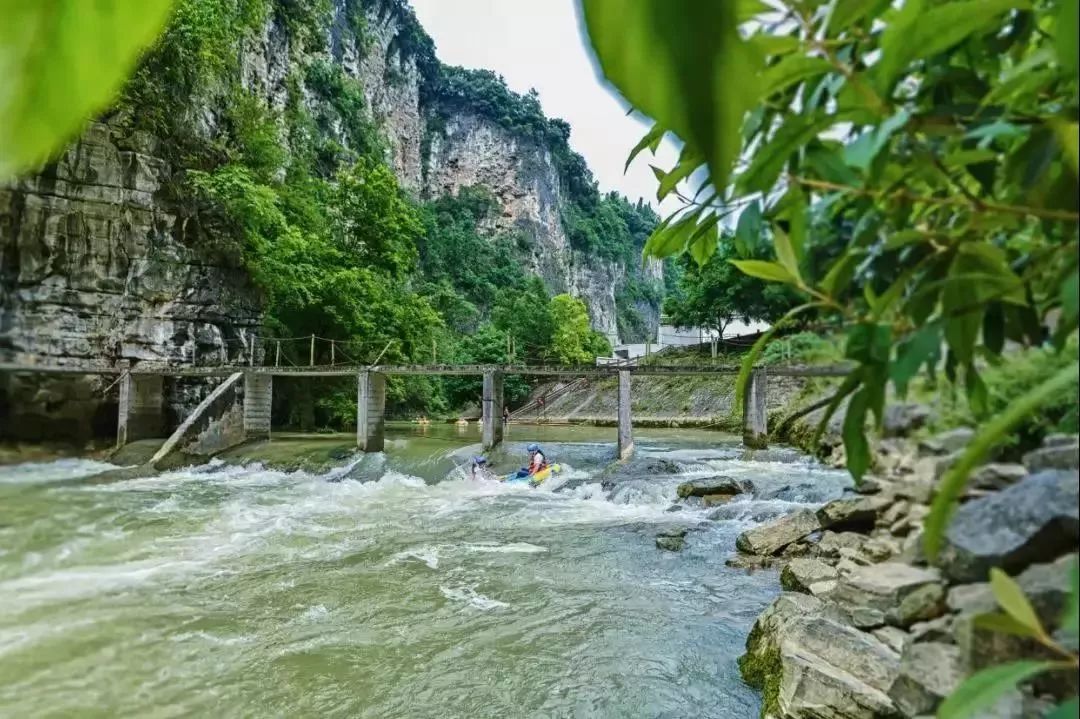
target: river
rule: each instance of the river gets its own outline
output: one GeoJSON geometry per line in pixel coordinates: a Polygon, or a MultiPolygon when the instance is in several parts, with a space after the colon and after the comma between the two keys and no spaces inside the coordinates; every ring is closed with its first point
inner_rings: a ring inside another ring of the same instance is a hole
{"type": "Polygon", "coordinates": [[[507,472],[524,460],[523,443],[538,437],[549,455],[569,467],[560,491],[471,481],[459,468],[477,447],[476,429],[392,427],[386,453],[349,461],[325,475],[217,463],[114,484],[92,485],[71,481],[109,467],[81,459],[0,468],[0,717],[470,717],[706,717],[752,719],[760,713],[759,697],[739,679],[736,663],[754,618],[779,591],[775,571],[748,572],[724,566],[739,532],[768,516],[840,495],[847,476],[784,452],[747,457],[734,437],[691,430],[637,430],[637,457],[671,460],[678,469],[660,476],[633,476],[608,491],[590,480],[610,461],[614,429],[512,427],[506,447],[492,458],[507,472]],[[705,507],[669,512],[680,480],[719,473],[755,480],[761,498],[739,498],[712,521],[705,507]],[[673,526],[693,527],[682,553],[661,552],[654,545],[656,531],[673,526]]]}

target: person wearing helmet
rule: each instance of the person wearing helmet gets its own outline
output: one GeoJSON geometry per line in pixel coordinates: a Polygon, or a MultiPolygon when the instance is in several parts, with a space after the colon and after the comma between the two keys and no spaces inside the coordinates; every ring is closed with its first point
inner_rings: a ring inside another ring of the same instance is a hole
{"type": "Polygon", "coordinates": [[[527,448],[529,459],[528,473],[530,476],[535,474],[543,469],[547,466],[547,461],[545,456],[537,443],[530,443],[527,448]]]}
{"type": "Polygon", "coordinates": [[[474,456],[472,462],[471,473],[472,479],[476,480],[483,479],[490,479],[492,476],[487,464],[487,459],[483,456],[474,456]]]}

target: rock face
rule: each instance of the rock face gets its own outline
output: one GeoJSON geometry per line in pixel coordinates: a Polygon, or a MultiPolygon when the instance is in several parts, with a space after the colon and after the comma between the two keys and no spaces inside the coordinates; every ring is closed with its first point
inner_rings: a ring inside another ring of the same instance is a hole
{"type": "Polygon", "coordinates": [[[855,626],[871,628],[887,624],[906,628],[916,622],[935,618],[945,612],[945,590],[937,571],[923,569],[900,563],[889,563],[860,567],[838,581],[837,587],[830,595],[831,599],[847,612],[855,626]]]}
{"type": "Polygon", "coordinates": [[[819,717],[823,719],[873,719],[897,716],[895,706],[887,693],[899,674],[899,656],[875,637],[847,625],[835,611],[819,599],[807,595],[784,593],[757,620],[747,640],[747,652],[739,661],[740,670],[748,683],[761,689],[764,696],[763,716],[786,717],[819,717]]]}
{"type": "Polygon", "coordinates": [[[957,510],[946,533],[946,541],[939,562],[945,574],[954,582],[984,581],[991,567],[998,566],[1011,573],[1017,573],[1032,563],[1052,559],[1076,547],[1080,531],[1080,484],[1080,472],[1065,470],[1048,470],[1031,476],[1002,491],[966,503],[957,510]]]}
{"type": "Polygon", "coordinates": [[[736,541],[736,548],[745,553],[760,555],[772,555],[821,527],[814,512],[810,510],[801,510],[790,515],[782,517],[767,524],[759,525],[740,534],[736,541]]]}
{"type": "MultiPolygon", "coordinates": [[[[220,252],[221,241],[201,225],[197,214],[172,199],[170,183],[181,182],[180,167],[171,166],[162,150],[167,140],[125,130],[118,124],[94,124],[44,170],[0,191],[0,361],[34,357],[51,364],[112,363],[118,360],[191,362],[192,357],[245,359],[251,336],[261,334],[261,299],[235,253],[220,252]]],[[[433,198],[476,183],[488,187],[503,206],[497,229],[519,230],[524,238],[523,262],[555,292],[569,292],[585,300],[594,327],[616,340],[615,294],[631,271],[619,263],[573,252],[561,223],[565,192],[551,152],[534,139],[515,134],[465,108],[434,107],[436,100],[424,91],[424,74],[404,37],[418,31],[406,5],[396,0],[364,2],[364,38],[358,39],[348,19],[350,2],[333,0],[327,61],[339,64],[346,76],[359,80],[370,112],[387,143],[387,159],[405,187],[419,198],[433,198]]],[[[115,408],[101,393],[110,381],[67,377],[51,379],[26,375],[0,378],[0,436],[35,438],[106,434],[115,426],[115,408]]],[[[276,111],[286,107],[289,77],[303,75],[304,56],[271,14],[266,26],[239,49],[242,83],[276,111]]],[[[165,395],[174,423],[200,401],[206,389],[201,383],[170,383],[165,395]]],[[[192,108],[208,136],[215,134],[213,108],[192,108]]],[[[651,262],[642,273],[646,280],[662,280],[661,265],[651,262]]],[[[654,330],[659,310],[650,304],[645,314],[654,330]]]]}

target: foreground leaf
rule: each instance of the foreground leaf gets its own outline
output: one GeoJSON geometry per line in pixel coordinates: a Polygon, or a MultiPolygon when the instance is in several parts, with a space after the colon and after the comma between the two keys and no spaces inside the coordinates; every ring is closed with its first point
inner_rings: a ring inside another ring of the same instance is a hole
{"type": "Polygon", "coordinates": [[[1004,572],[997,567],[990,570],[990,585],[995,598],[1001,608],[1012,618],[1021,625],[1030,630],[1032,636],[1041,637],[1046,637],[1046,633],[1034,609],[1018,584],[1004,572]]]}
{"type": "Polygon", "coordinates": [[[852,398],[848,405],[843,424],[843,438],[847,468],[857,484],[860,483],[870,465],[870,454],[868,441],[865,434],[865,421],[870,402],[868,388],[864,385],[852,398]]]}
{"type": "Polygon", "coordinates": [[[1014,402],[985,425],[970,442],[959,459],[941,480],[929,515],[925,523],[924,548],[928,558],[935,559],[940,550],[946,526],[971,472],[987,455],[990,449],[1001,442],[1010,431],[1038,408],[1068,389],[1075,380],[1080,369],[1080,363],[1074,362],[1034,389],[1014,402]]]}
{"type": "Polygon", "coordinates": [[[171,0],[1,0],[0,5],[0,119],[0,183],[44,163],[82,128],[86,120],[107,107],[132,70],[141,51],[152,43],[161,30],[171,7],[171,0]]]}
{"type": "Polygon", "coordinates": [[[604,74],[631,104],[677,135],[706,158],[716,189],[724,188],[739,149],[743,116],[758,98],[757,83],[748,80],[756,75],[758,62],[749,46],[737,35],[738,9],[730,2],[703,3],[692,0],[582,0],[586,28],[604,74]],[[747,81],[731,82],[736,77],[747,81]]]}
{"type": "Polygon", "coordinates": [[[760,279],[794,285],[798,281],[784,265],[778,263],[758,260],[730,260],[730,262],[746,275],[760,279]]]}
{"type": "Polygon", "coordinates": [[[1080,699],[1074,698],[1055,708],[1051,713],[1046,716],[1046,719],[1076,719],[1077,716],[1080,716],[1080,699]]]}
{"type": "Polygon", "coordinates": [[[937,713],[938,719],[964,719],[975,716],[980,712],[992,706],[1002,696],[1022,682],[1038,674],[1055,667],[1053,662],[1020,661],[992,667],[980,671],[967,678],[940,706],[937,713]]]}
{"type": "Polygon", "coordinates": [[[737,380],[736,387],[735,408],[741,408],[745,390],[750,378],[754,365],[764,348],[771,339],[775,332],[803,312],[820,307],[822,303],[814,302],[801,305],[791,310],[770,327],[754,344],[744,357],[737,380]]]}
{"type": "Polygon", "coordinates": [[[1040,637],[1031,628],[1021,623],[1008,614],[997,612],[978,615],[974,618],[973,623],[977,627],[998,633],[1033,638],[1040,637]]]}

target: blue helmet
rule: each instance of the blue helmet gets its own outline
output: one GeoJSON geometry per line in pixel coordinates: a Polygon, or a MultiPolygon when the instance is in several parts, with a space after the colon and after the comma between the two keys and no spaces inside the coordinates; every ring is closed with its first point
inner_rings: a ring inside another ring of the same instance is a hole
{"type": "Polygon", "coordinates": [[[539,452],[540,448],[538,444],[534,443],[530,443],[527,447],[527,451],[531,453],[534,452],[539,452]]]}
{"type": "Polygon", "coordinates": [[[474,456],[473,461],[474,464],[480,466],[484,466],[488,463],[486,457],[482,456],[474,456]]]}

